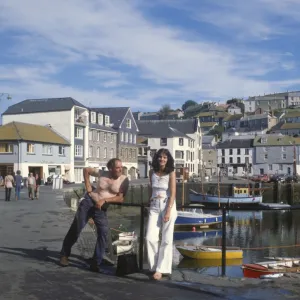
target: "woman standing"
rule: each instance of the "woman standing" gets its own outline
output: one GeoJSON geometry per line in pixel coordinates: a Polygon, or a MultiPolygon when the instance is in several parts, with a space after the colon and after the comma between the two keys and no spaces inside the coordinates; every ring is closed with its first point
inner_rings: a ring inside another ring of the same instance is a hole
{"type": "Polygon", "coordinates": [[[5,184],[5,201],[10,201],[11,193],[13,187],[14,181],[14,180],[13,176],[9,173],[8,174],[5,178],[4,180],[5,184]]]}
{"type": "Polygon", "coordinates": [[[177,217],[177,213],[175,201],[176,193],[176,179],[174,169],[174,160],[170,153],[167,149],[161,149],[153,156],[152,167],[154,169],[150,171],[150,207],[148,224],[146,237],[146,241],[148,256],[148,262],[150,266],[150,271],[154,272],[153,278],[156,280],[160,280],[162,278],[162,274],[171,274],[172,270],[173,244],[174,223],[175,223],[177,217]],[[162,237],[160,245],[159,240],[160,230],[162,237]]]}
{"type": "Polygon", "coordinates": [[[37,173],[35,176],[36,187],[35,185],[35,199],[38,200],[39,198],[40,187],[41,183],[41,179],[37,173]]]}

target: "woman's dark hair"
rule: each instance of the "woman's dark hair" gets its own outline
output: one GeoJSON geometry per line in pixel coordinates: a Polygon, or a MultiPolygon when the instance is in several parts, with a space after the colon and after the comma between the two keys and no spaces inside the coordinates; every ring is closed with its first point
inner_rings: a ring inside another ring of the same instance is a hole
{"type": "Polygon", "coordinates": [[[117,158],[113,158],[111,159],[107,162],[107,166],[106,164],[108,170],[113,169],[115,166],[117,161],[121,161],[121,160],[117,158]]]}
{"type": "Polygon", "coordinates": [[[152,162],[152,165],[154,172],[158,172],[160,169],[159,161],[159,157],[162,155],[166,155],[167,157],[167,162],[164,171],[167,175],[168,174],[174,171],[175,167],[174,166],[174,160],[171,154],[168,149],[162,148],[161,148],[154,154],[152,162]]]}

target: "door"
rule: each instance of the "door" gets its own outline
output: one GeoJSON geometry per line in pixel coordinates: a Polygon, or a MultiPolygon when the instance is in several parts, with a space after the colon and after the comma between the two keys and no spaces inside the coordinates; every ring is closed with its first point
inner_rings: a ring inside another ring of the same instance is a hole
{"type": "Polygon", "coordinates": [[[291,175],[291,168],[289,167],[288,166],[287,171],[288,175],[291,175]]]}
{"type": "Polygon", "coordinates": [[[81,168],[76,168],[74,169],[75,181],[77,183],[82,183],[83,181],[83,169],[81,168]]]}
{"type": "Polygon", "coordinates": [[[145,178],[147,176],[146,171],[145,163],[139,163],[138,165],[139,175],[140,173],[140,178],[145,178]]]}
{"type": "Polygon", "coordinates": [[[260,169],[260,174],[263,175],[264,173],[264,169],[260,169]]]}

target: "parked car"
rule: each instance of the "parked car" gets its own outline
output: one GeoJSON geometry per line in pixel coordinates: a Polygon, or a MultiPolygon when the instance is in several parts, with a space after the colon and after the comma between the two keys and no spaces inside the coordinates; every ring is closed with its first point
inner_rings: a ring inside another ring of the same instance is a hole
{"type": "Polygon", "coordinates": [[[286,182],[287,179],[289,175],[287,174],[277,174],[273,175],[270,179],[271,182],[279,182],[283,183],[286,182]]]}

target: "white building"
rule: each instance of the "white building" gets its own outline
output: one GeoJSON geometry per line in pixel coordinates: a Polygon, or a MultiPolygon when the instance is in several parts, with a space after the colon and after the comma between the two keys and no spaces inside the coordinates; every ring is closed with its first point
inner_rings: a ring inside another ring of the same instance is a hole
{"type": "Polygon", "coordinates": [[[70,141],[70,168],[69,175],[70,181],[81,182],[83,181],[83,168],[87,166],[89,154],[88,136],[89,134],[89,124],[88,120],[89,112],[87,108],[79,102],[69,97],[67,98],[33,99],[25,100],[9,107],[2,115],[2,123],[5,124],[15,121],[32,124],[43,125],[41,126],[50,125],[56,131],[60,133],[64,138],[70,141]]]}
{"type": "Polygon", "coordinates": [[[253,139],[230,139],[223,142],[217,143],[217,152],[218,166],[222,173],[230,177],[235,176],[245,176],[249,175],[249,176],[253,174],[253,139]]]}
{"type": "Polygon", "coordinates": [[[200,123],[198,119],[186,119],[184,120],[170,120],[148,121],[138,121],[137,123],[140,131],[138,135],[148,138],[147,146],[150,147],[150,152],[151,154],[161,148],[168,148],[175,160],[175,164],[177,168],[184,167],[188,168],[190,174],[199,174],[202,167],[203,167],[202,156],[202,137],[200,127],[200,123]]]}

